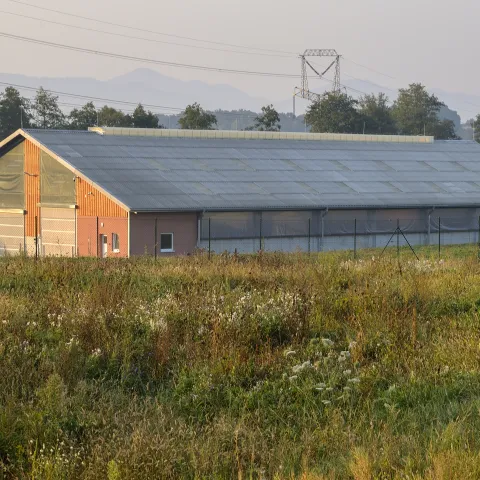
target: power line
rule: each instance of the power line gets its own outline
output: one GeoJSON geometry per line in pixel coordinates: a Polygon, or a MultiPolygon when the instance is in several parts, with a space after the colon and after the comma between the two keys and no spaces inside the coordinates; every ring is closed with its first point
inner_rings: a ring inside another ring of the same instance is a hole
{"type": "Polygon", "coordinates": [[[238,48],[275,53],[280,53],[284,54],[297,55],[295,52],[291,52],[278,50],[232,44],[221,42],[205,40],[196,38],[161,32],[144,29],[128,25],[105,21],[94,18],[71,13],[63,11],[40,6],[18,0],[7,0],[13,3],[58,14],[95,22],[103,24],[152,34],[187,40],[231,47],[238,48]]]}
{"type": "MultiPolygon", "coordinates": [[[[139,103],[120,100],[116,100],[86,95],[75,94],[46,89],[44,89],[46,92],[58,95],[76,98],[81,98],[87,100],[91,100],[111,103],[116,104],[130,105],[137,106],[139,103]]],[[[39,87],[34,87],[4,82],[0,82],[0,85],[8,86],[22,89],[38,91],[39,87]]],[[[146,107],[163,109],[172,110],[178,110],[180,111],[184,109],[176,107],[163,106],[150,104],[141,104],[146,107]]]]}
{"type": "MultiPolygon", "coordinates": [[[[120,100],[116,100],[105,98],[85,95],[75,94],[53,90],[47,89],[43,89],[47,92],[55,95],[76,98],[93,101],[102,102],[113,104],[127,105],[136,107],[139,103],[120,100]]],[[[171,110],[179,113],[183,112],[185,108],[174,107],[143,103],[142,106],[156,110],[171,110]]],[[[214,111],[217,115],[224,115],[229,116],[254,118],[257,116],[253,114],[246,114],[230,112],[214,111]]],[[[4,82],[0,82],[1,85],[28,90],[38,90],[38,87],[34,87],[4,82]]],[[[63,102],[57,102],[66,106],[81,107],[84,105],[70,104],[63,102]]],[[[162,113],[157,112],[157,114],[167,115],[170,113],[162,113]]],[[[127,112],[129,111],[125,109],[122,110],[127,112]]],[[[129,112],[134,112],[131,109],[129,112]]],[[[30,97],[29,100],[33,100],[30,97]]]]}
{"type": "Polygon", "coordinates": [[[64,44],[60,44],[28,37],[20,36],[4,32],[0,32],[0,36],[29,43],[33,43],[50,47],[107,57],[133,61],[174,67],[179,68],[183,68],[234,74],[280,78],[299,78],[298,75],[271,72],[265,72],[241,70],[229,69],[224,68],[172,62],[160,60],[139,57],[88,49],[64,44]]]}
{"type": "MultiPolygon", "coordinates": [[[[343,59],[348,61],[354,64],[363,68],[371,71],[378,74],[389,78],[394,80],[398,80],[396,78],[392,76],[385,73],[383,73],[370,67],[363,65],[352,60],[344,57],[342,57],[343,59]]],[[[9,0],[11,1],[13,0],[9,0]]]]}
{"type": "MultiPolygon", "coordinates": [[[[186,40],[249,50],[254,50],[260,52],[268,52],[278,54],[285,56],[298,55],[294,52],[270,49],[213,41],[183,36],[134,27],[134,26],[105,21],[94,18],[71,13],[59,10],[43,7],[18,0],[6,0],[12,3],[50,12],[71,17],[117,27],[124,28],[136,31],[186,40]]],[[[343,59],[356,65],[391,79],[398,80],[397,78],[342,56],[343,59]]],[[[38,20],[50,23],[55,23],[75,28],[100,32],[112,35],[124,36],[121,34],[118,34],[92,29],[63,24],[47,20],[39,19],[38,20]]],[[[227,71],[227,69],[220,69],[209,67],[214,71],[222,71],[226,73],[238,73],[247,74],[246,72],[234,71],[227,71]]],[[[348,86],[342,85],[344,88],[364,94],[366,93],[348,86]]],[[[0,12],[34,19],[36,18],[8,12],[0,12]]],[[[479,106],[469,102],[461,101],[462,103],[474,106],[479,106]]],[[[204,47],[189,45],[184,46],[195,48],[207,48],[204,47]]],[[[147,59],[137,59],[137,61],[144,61],[153,62],[147,59]]],[[[37,41],[34,39],[28,39],[36,43],[42,43],[42,41],[37,41]]],[[[104,53],[91,51],[88,53],[96,53],[102,55],[104,53]]],[[[381,87],[391,91],[395,90],[385,87],[381,87]]],[[[248,74],[261,74],[260,72],[256,73],[252,72],[248,74]]],[[[62,48],[71,49],[67,45],[62,48]]],[[[233,53],[244,53],[242,52],[230,51],[233,53]]],[[[155,41],[153,40],[144,38],[147,41],[155,41]]],[[[128,38],[142,38],[125,36],[128,38]]],[[[73,50],[79,47],[72,47],[73,50]]],[[[361,80],[355,77],[350,77],[359,80],[361,80]]],[[[8,36],[8,34],[3,34],[3,36],[8,36]]],[[[114,56],[114,54],[106,56],[114,56]]],[[[134,58],[126,58],[132,60],[134,58]]],[[[170,44],[177,45],[175,43],[170,44]]]]}
{"type": "Polygon", "coordinates": [[[14,16],[47,23],[85,31],[99,33],[124,38],[144,41],[153,43],[170,45],[198,49],[223,52],[246,55],[251,55],[286,58],[292,58],[293,55],[269,53],[253,52],[242,51],[226,49],[195,45],[191,45],[180,43],[135,36],[111,32],[98,29],[79,26],[45,19],[1,10],[0,13],[14,16]]]}

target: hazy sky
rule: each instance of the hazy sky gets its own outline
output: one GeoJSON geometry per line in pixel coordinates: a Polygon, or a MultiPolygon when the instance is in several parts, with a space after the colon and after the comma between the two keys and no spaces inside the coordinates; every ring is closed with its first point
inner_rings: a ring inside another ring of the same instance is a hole
{"type": "MultiPolygon", "coordinates": [[[[345,57],[342,64],[343,82],[354,76],[388,86],[401,86],[414,81],[422,82],[429,87],[480,95],[480,66],[476,60],[480,4],[478,0],[318,0],[289,1],[285,0],[139,0],[126,2],[117,0],[24,0],[32,4],[170,34],[214,41],[296,53],[308,48],[334,48],[345,57]],[[355,65],[352,61],[368,66],[391,77],[383,76],[355,65]]],[[[2,72],[49,76],[88,76],[105,79],[145,66],[184,80],[200,80],[212,83],[228,83],[257,96],[263,96],[273,100],[287,98],[299,80],[234,75],[151,65],[60,50],[1,37],[2,72]]],[[[300,74],[300,61],[293,55],[284,57],[224,52],[134,40],[78,30],[0,13],[2,19],[0,28],[3,32],[82,47],[170,61],[237,69],[300,74]]],[[[0,0],[0,10],[38,17],[65,23],[171,42],[218,48],[233,48],[170,37],[132,31],[47,12],[5,0],[0,0]]],[[[322,91],[327,85],[318,81],[312,84],[312,90],[322,91]]]]}

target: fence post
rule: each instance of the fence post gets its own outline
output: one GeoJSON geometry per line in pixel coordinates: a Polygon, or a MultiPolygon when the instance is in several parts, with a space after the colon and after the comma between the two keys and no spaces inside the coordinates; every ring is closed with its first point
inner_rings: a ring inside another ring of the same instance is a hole
{"type": "Polygon", "coordinates": [[[96,257],[99,258],[99,218],[97,215],[96,220],[96,257]]]}
{"type": "Polygon", "coordinates": [[[308,223],[308,253],[310,256],[311,252],[311,218],[309,218],[308,223]]]}
{"type": "Polygon", "coordinates": [[[35,258],[37,261],[38,257],[38,251],[39,247],[38,242],[38,216],[35,216],[35,258]]]}
{"type": "Polygon", "coordinates": [[[23,219],[23,229],[24,233],[23,242],[23,247],[24,255],[27,256],[28,256],[27,244],[26,233],[26,214],[24,210],[23,219]]]}
{"type": "Polygon", "coordinates": [[[438,221],[438,257],[440,261],[441,253],[441,219],[439,216],[438,221]]]}
{"type": "Polygon", "coordinates": [[[211,256],[211,217],[209,217],[208,230],[209,239],[208,240],[208,257],[210,260],[211,256]]]}
{"type": "Polygon", "coordinates": [[[324,249],[324,216],[322,212],[321,221],[321,250],[323,253],[324,249]]]}
{"type": "Polygon", "coordinates": [[[397,235],[397,256],[399,259],[400,253],[400,223],[398,218],[397,221],[397,231],[396,229],[397,235]]]}
{"type": "Polygon", "coordinates": [[[479,259],[480,257],[480,217],[479,215],[478,222],[478,248],[479,250],[477,255],[479,259]]]}
{"type": "Polygon", "coordinates": [[[259,240],[260,244],[258,245],[260,246],[259,251],[263,250],[262,249],[262,228],[263,218],[261,214],[260,216],[260,225],[259,240]]]}
{"type": "Polygon", "coordinates": [[[357,220],[355,217],[354,222],[354,259],[358,258],[357,257],[357,220]]]}
{"type": "Polygon", "coordinates": [[[155,228],[154,235],[154,254],[155,262],[157,259],[157,253],[158,235],[158,227],[157,229],[158,224],[158,220],[159,219],[155,218],[155,222],[154,227],[155,228]]]}
{"type": "Polygon", "coordinates": [[[431,242],[431,237],[430,239],[431,233],[431,214],[429,210],[428,213],[428,219],[427,234],[428,236],[427,241],[427,245],[430,246],[431,242]]]}

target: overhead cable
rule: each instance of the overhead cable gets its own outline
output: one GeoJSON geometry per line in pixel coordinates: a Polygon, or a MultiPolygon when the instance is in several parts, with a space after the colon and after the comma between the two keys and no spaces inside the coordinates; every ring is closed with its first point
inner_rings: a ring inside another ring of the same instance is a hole
{"type": "Polygon", "coordinates": [[[262,51],[266,52],[288,54],[293,55],[297,55],[297,52],[292,52],[270,49],[226,43],[224,42],[213,41],[201,39],[156,31],[150,30],[129,25],[100,20],[96,18],[79,15],[64,11],[44,7],[19,0],[6,0],[14,3],[58,14],[95,22],[107,25],[143,32],[162,36],[166,36],[180,39],[225,46],[250,50],[262,51]]]}

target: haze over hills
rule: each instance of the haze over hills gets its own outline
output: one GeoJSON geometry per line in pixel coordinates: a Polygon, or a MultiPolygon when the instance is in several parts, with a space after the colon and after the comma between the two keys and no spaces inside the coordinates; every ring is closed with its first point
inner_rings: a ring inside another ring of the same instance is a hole
{"type": "MultiPolygon", "coordinates": [[[[97,97],[170,107],[181,109],[193,102],[199,102],[204,108],[213,110],[218,108],[229,109],[247,109],[258,110],[269,100],[253,97],[238,89],[226,84],[218,84],[212,85],[199,81],[184,81],[163,75],[153,70],[147,69],[137,69],[127,74],[104,81],[86,77],[72,77],[60,78],[36,77],[21,75],[0,73],[0,82],[36,87],[41,86],[47,89],[97,97]]],[[[83,104],[83,100],[60,96],[62,102],[83,104]]],[[[19,89],[26,97],[34,97],[33,91],[19,89]]],[[[108,102],[94,102],[100,106],[108,102]]],[[[151,109],[158,113],[157,109],[151,109]]]]}
{"type": "MultiPolygon", "coordinates": [[[[279,112],[292,112],[292,97],[286,92],[284,99],[263,98],[255,96],[227,84],[210,84],[200,81],[183,81],[146,68],[142,68],[106,81],[85,77],[52,78],[0,73],[0,82],[35,87],[42,86],[47,89],[108,99],[135,102],[173,108],[150,108],[156,113],[176,113],[187,105],[197,101],[207,110],[248,110],[258,112],[263,105],[273,103],[279,112]]],[[[480,111],[480,96],[446,91],[432,88],[431,92],[436,94],[452,110],[457,111],[463,122],[473,117],[480,111]]],[[[345,80],[344,84],[352,89],[348,92],[356,98],[361,94],[356,91],[368,93],[384,92],[393,100],[396,95],[396,91],[369,81],[368,80],[345,80]]],[[[60,102],[81,105],[87,101],[76,98],[60,96],[60,102]]],[[[297,115],[303,113],[307,103],[297,98],[297,115]]],[[[32,98],[35,91],[19,89],[23,95],[32,98]]],[[[113,107],[123,108],[111,102],[97,101],[98,106],[108,103],[113,107]]],[[[322,88],[316,89],[321,93],[324,87],[322,83],[322,88]]],[[[134,107],[123,106],[125,110],[134,107]]]]}

